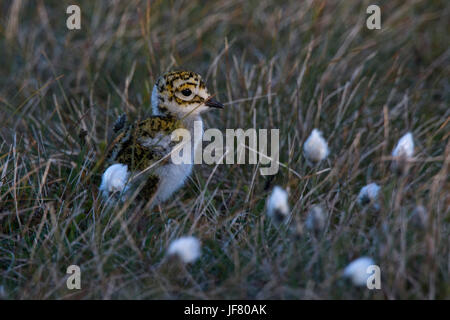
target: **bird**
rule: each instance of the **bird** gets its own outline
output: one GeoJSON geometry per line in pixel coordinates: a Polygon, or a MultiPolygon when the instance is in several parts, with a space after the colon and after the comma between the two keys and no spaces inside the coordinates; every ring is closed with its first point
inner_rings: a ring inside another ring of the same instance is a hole
{"type": "Polygon", "coordinates": [[[201,114],[213,108],[223,109],[224,105],[210,95],[202,78],[199,74],[191,71],[172,71],[164,74],[158,78],[152,90],[151,99],[152,115],[142,120],[129,123],[125,115],[119,117],[113,128],[115,136],[107,151],[106,162],[109,166],[102,176],[100,190],[105,198],[113,200],[112,194],[120,194],[122,200],[137,192],[136,199],[146,201],[152,207],[165,201],[180,188],[184,185],[186,178],[191,174],[195,151],[201,143],[204,130],[201,114]],[[187,163],[174,163],[170,156],[177,144],[171,136],[174,131],[181,128],[188,130],[193,138],[191,145],[191,161],[187,163]],[[194,125],[201,128],[200,134],[193,135],[194,125]]]}

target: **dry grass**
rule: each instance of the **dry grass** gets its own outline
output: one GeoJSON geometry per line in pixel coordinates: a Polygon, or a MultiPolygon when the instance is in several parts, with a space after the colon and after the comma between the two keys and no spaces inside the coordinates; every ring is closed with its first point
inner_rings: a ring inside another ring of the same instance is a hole
{"type": "Polygon", "coordinates": [[[67,1],[15,1],[0,2],[0,205],[0,281],[4,299],[174,298],[299,299],[442,299],[450,297],[449,182],[450,57],[448,28],[449,8],[447,1],[382,1],[382,30],[372,31],[365,29],[365,10],[370,1],[265,1],[210,1],[204,5],[190,1],[77,1],[82,9],[82,31],[68,31],[65,27],[67,1]],[[168,69],[193,69],[206,77],[209,88],[224,102],[229,102],[225,111],[207,114],[205,126],[221,128],[280,128],[281,162],[298,174],[281,167],[276,177],[261,177],[255,165],[197,165],[189,182],[173,199],[154,211],[143,211],[127,203],[110,209],[104,205],[98,191],[107,136],[113,121],[124,111],[132,120],[148,115],[151,88],[157,76],[168,69]],[[274,184],[290,189],[289,200],[295,220],[302,225],[311,206],[321,204],[329,214],[324,233],[316,238],[305,231],[295,237],[285,228],[275,229],[265,215],[265,200],[274,184]],[[340,272],[351,260],[362,255],[371,255],[382,270],[382,290],[358,289],[340,277],[340,272]],[[169,241],[183,234],[193,234],[203,241],[203,257],[192,266],[182,266],[165,257],[169,241]],[[392,174],[387,158],[399,136],[410,130],[416,141],[416,158],[406,175],[392,174]],[[315,169],[305,165],[301,145],[314,127],[321,128],[332,150],[328,160],[315,169]],[[379,213],[360,207],[354,202],[361,187],[373,180],[383,187],[379,213]],[[69,291],[66,287],[65,268],[73,263],[82,266],[82,290],[69,291]],[[413,224],[412,212],[417,205],[425,206],[428,215],[425,225],[413,224]]]}

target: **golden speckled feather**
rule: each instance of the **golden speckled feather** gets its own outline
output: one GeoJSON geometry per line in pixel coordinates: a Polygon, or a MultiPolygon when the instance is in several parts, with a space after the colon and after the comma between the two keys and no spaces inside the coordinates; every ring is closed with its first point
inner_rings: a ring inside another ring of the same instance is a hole
{"type": "MultiPolygon", "coordinates": [[[[172,141],[171,137],[174,130],[184,128],[192,134],[195,122],[199,123],[203,133],[203,124],[200,114],[212,108],[223,108],[223,105],[216,101],[210,96],[200,75],[187,71],[168,72],[157,80],[152,92],[152,104],[153,116],[134,123],[128,123],[124,116],[120,117],[114,126],[116,135],[108,149],[107,163],[110,165],[103,174],[100,189],[107,198],[112,193],[118,192],[123,195],[138,185],[139,190],[138,198],[152,201],[152,204],[159,203],[167,199],[182,186],[192,170],[193,157],[191,163],[174,164],[171,160],[170,154],[178,142],[172,141]]],[[[192,149],[191,156],[195,155],[195,149],[201,141],[201,137],[196,137],[191,144],[192,149]]]]}

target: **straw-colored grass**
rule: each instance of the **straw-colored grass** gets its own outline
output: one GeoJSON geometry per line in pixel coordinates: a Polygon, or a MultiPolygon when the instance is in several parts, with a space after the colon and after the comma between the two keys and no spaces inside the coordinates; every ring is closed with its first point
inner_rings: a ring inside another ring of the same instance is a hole
{"type": "Polygon", "coordinates": [[[367,1],[194,1],[76,1],[82,9],[82,30],[73,32],[66,29],[66,1],[6,1],[0,3],[0,294],[6,299],[155,299],[168,298],[229,299],[442,299],[450,297],[449,182],[450,58],[448,24],[450,7],[446,1],[381,1],[382,30],[368,30],[365,25],[367,1]],[[150,91],[158,75],[172,69],[190,69],[203,75],[211,92],[226,105],[226,109],[205,115],[206,128],[280,128],[280,172],[274,176],[261,176],[255,165],[197,165],[187,184],[165,204],[148,211],[128,202],[112,207],[106,206],[98,191],[108,134],[116,117],[125,112],[131,120],[150,115],[150,91]],[[305,230],[293,234],[289,228],[273,226],[265,213],[266,198],[276,184],[288,190],[293,219],[300,231],[310,207],[320,204],[329,215],[322,235],[313,235],[305,230]],[[349,262],[362,255],[372,257],[381,268],[382,290],[357,289],[339,275],[349,262]],[[171,240],[190,233],[202,241],[202,256],[195,264],[184,266],[165,256],[171,240]],[[408,131],[412,131],[417,149],[407,174],[399,175],[391,171],[389,157],[397,140],[408,131]],[[330,156],[317,167],[307,166],[301,148],[313,128],[320,128],[329,144],[330,156]],[[381,186],[379,212],[358,205],[356,199],[360,188],[372,181],[381,186]],[[81,290],[67,290],[65,269],[75,263],[82,270],[81,290]],[[426,220],[418,220],[413,210],[420,205],[426,209],[426,220]]]}

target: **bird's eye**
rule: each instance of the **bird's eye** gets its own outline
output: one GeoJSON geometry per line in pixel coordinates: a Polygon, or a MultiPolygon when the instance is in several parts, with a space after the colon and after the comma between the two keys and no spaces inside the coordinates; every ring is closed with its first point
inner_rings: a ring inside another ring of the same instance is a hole
{"type": "Polygon", "coordinates": [[[181,91],[182,94],[187,97],[191,95],[192,93],[193,92],[189,89],[185,89],[181,91]]]}

